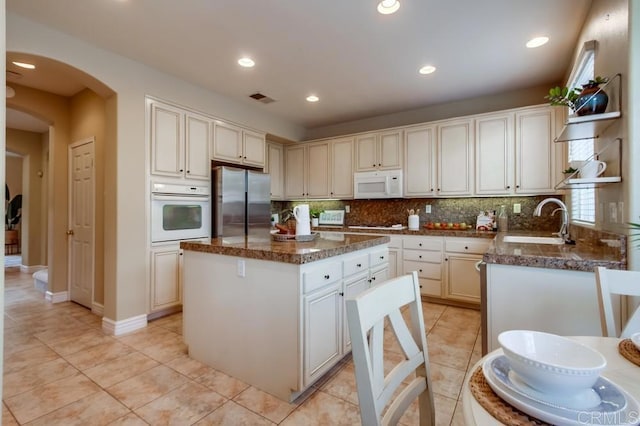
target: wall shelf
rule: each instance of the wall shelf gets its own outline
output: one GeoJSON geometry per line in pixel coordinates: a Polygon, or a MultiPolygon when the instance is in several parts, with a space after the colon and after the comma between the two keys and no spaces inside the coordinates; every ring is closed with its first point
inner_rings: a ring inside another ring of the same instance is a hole
{"type": "Polygon", "coordinates": [[[555,138],[554,142],[566,142],[575,140],[590,139],[598,138],[615,120],[621,117],[621,78],[621,74],[619,73],[609,79],[599,90],[602,90],[614,81],[617,81],[618,90],[617,99],[617,110],[612,111],[599,114],[595,114],[579,116],[569,116],[566,121],[564,126],[559,136],[555,138]]]}
{"type": "MultiPolygon", "coordinates": [[[[591,178],[582,178],[578,177],[581,170],[579,169],[564,178],[564,179],[555,185],[555,189],[564,189],[576,187],[585,188],[593,188],[598,187],[604,184],[617,183],[622,181],[622,176],[607,176],[591,178]]],[[[621,138],[616,138],[608,143],[600,150],[585,160],[588,161],[597,160],[602,153],[606,151],[611,147],[617,145],[618,151],[618,170],[621,170],[621,138]]]]}

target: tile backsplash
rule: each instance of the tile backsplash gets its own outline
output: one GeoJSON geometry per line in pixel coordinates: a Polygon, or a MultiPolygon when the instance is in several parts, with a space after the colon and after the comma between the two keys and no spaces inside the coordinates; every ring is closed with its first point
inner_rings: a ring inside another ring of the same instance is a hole
{"type": "MultiPolygon", "coordinates": [[[[545,206],[541,217],[534,217],[533,212],[538,203],[549,197],[543,196],[525,197],[460,198],[426,198],[375,200],[316,200],[288,202],[279,202],[275,201],[271,203],[272,213],[279,213],[302,203],[309,204],[311,209],[328,210],[342,210],[349,205],[350,212],[345,214],[345,225],[387,225],[400,224],[407,225],[408,216],[407,209],[419,209],[420,225],[430,222],[464,222],[475,226],[477,214],[481,211],[494,211],[499,212],[501,205],[505,205],[509,219],[509,229],[513,230],[542,231],[558,231],[561,224],[561,215],[557,213],[551,217],[551,212],[558,206],[554,205],[545,206]],[[517,214],[513,213],[513,204],[520,204],[521,213],[517,214]],[[425,213],[425,207],[428,203],[431,207],[431,213],[425,213]]],[[[562,196],[553,196],[562,200],[562,196]]]]}

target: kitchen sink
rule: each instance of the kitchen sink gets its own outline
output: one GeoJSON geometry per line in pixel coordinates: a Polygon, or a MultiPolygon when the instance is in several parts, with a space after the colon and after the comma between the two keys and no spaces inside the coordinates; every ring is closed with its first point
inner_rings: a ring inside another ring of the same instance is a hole
{"type": "Polygon", "coordinates": [[[561,245],[565,243],[563,239],[559,237],[550,237],[528,236],[522,236],[508,235],[503,237],[503,242],[509,243],[542,244],[561,245]]]}

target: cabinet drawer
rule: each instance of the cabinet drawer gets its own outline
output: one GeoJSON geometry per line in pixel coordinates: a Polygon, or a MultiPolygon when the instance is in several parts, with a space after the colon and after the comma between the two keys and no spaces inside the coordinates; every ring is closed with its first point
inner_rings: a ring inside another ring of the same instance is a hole
{"type": "Polygon", "coordinates": [[[369,254],[369,261],[370,267],[373,267],[380,264],[387,263],[389,259],[389,252],[387,248],[386,247],[383,249],[377,250],[369,254]]]}
{"type": "Polygon", "coordinates": [[[484,254],[488,249],[492,241],[488,239],[479,239],[445,238],[445,250],[448,252],[469,253],[478,254],[484,254]]]}
{"type": "Polygon", "coordinates": [[[417,271],[419,277],[440,280],[442,275],[442,269],[440,264],[421,262],[417,262],[404,260],[403,263],[403,269],[404,273],[408,273],[413,271],[417,271]]]}
{"type": "Polygon", "coordinates": [[[403,239],[403,248],[406,249],[425,250],[442,251],[442,238],[426,238],[428,237],[421,238],[417,238],[407,238],[403,239]]]}
{"type": "Polygon", "coordinates": [[[423,278],[419,278],[420,289],[420,293],[423,295],[433,296],[437,297],[441,297],[442,293],[441,288],[441,280],[435,280],[423,278]]]}
{"type": "Polygon", "coordinates": [[[406,260],[420,262],[426,262],[441,263],[442,259],[442,255],[440,251],[433,251],[411,250],[403,250],[403,260],[406,260]]]}
{"type": "Polygon", "coordinates": [[[304,294],[308,293],[341,279],[342,279],[342,264],[339,262],[332,262],[308,271],[304,272],[303,276],[304,286],[304,294]]]}
{"type": "Polygon", "coordinates": [[[343,260],[343,274],[345,278],[353,274],[360,272],[366,271],[369,267],[369,257],[366,253],[362,255],[356,256],[343,260]]]}

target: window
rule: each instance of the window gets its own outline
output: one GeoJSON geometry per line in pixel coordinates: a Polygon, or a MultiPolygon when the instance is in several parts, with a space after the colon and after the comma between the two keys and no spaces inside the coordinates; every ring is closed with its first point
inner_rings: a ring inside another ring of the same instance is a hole
{"type": "MultiPolygon", "coordinates": [[[[595,222],[595,189],[586,187],[574,187],[571,191],[571,220],[594,224],[595,222]]],[[[578,87],[583,84],[594,78],[595,42],[587,42],[580,54],[577,66],[573,71],[568,83],[568,87],[578,87]]],[[[572,161],[580,161],[590,159],[594,154],[594,144],[593,140],[578,140],[568,142],[568,160],[570,165],[572,161]]]]}

